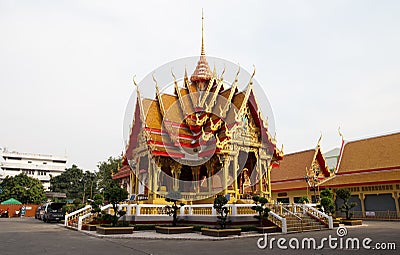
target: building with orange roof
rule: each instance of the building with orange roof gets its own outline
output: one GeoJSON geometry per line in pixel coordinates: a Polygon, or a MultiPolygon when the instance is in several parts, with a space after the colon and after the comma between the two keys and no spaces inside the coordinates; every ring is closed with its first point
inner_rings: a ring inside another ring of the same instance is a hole
{"type": "Polygon", "coordinates": [[[271,183],[272,197],[274,201],[284,203],[297,203],[300,198],[304,196],[308,197],[310,201],[316,202],[318,199],[319,190],[318,189],[318,184],[331,176],[331,173],[321,150],[319,142],[316,148],[298,152],[286,154],[280,164],[279,168],[273,168],[271,172],[271,183]]]}
{"type": "Polygon", "coordinates": [[[253,86],[254,72],[244,89],[239,88],[238,79],[240,68],[237,72],[235,80],[229,87],[224,81],[223,72],[219,75],[210,69],[204,50],[204,36],[202,36],[201,53],[194,71],[189,78],[186,70],[181,83],[176,81],[175,76],[173,93],[161,92],[155,77],[155,98],[142,97],[137,83],[136,106],[125,156],[129,164],[123,166],[113,178],[119,180],[128,177],[128,165],[130,169],[130,194],[141,198],[146,203],[163,203],[165,195],[172,191],[179,191],[185,200],[202,203],[210,203],[217,194],[226,196],[230,202],[237,202],[257,194],[270,198],[271,194],[270,173],[272,166],[282,158],[282,153],[276,147],[276,142],[269,132],[267,117],[262,115],[253,86]]]}
{"type": "MultiPolygon", "coordinates": [[[[340,188],[346,188],[350,190],[352,194],[351,201],[356,202],[357,206],[353,209],[355,217],[370,218],[400,218],[399,205],[400,181],[400,132],[390,134],[352,141],[343,141],[335,176],[318,184],[320,188],[330,188],[334,190],[340,188]]],[[[337,208],[341,204],[337,201],[337,208]]]]}

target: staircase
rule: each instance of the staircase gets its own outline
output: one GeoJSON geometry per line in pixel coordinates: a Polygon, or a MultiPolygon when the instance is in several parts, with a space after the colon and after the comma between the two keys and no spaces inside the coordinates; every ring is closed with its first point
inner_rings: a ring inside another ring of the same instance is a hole
{"type": "Polygon", "coordinates": [[[271,206],[271,210],[275,215],[279,215],[282,219],[281,228],[283,233],[299,232],[310,231],[316,231],[328,229],[333,229],[333,224],[332,217],[316,209],[310,205],[302,204],[284,205],[280,204],[276,205],[271,206]]]}
{"type": "Polygon", "coordinates": [[[298,214],[294,215],[289,215],[284,218],[286,218],[287,230],[288,233],[293,232],[316,231],[319,230],[328,229],[328,226],[324,223],[323,223],[318,219],[315,218],[307,214],[298,214]]]}

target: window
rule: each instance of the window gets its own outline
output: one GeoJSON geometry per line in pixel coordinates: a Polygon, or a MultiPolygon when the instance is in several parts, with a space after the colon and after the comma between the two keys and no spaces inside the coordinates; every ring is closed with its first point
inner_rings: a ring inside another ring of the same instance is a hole
{"type": "Polygon", "coordinates": [[[44,165],[48,164],[46,163],[48,162],[43,162],[44,165]]]}
{"type": "Polygon", "coordinates": [[[28,163],[32,163],[32,161],[28,161],[28,163]]]}

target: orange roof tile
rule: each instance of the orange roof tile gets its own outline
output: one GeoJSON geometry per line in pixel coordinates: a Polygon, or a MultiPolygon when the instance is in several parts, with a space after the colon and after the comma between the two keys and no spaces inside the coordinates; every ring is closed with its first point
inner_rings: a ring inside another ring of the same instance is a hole
{"type": "Polygon", "coordinates": [[[146,125],[151,128],[161,129],[162,125],[162,117],[160,111],[159,105],[157,101],[145,98],[142,103],[145,116],[146,120],[146,125]]]}
{"type": "Polygon", "coordinates": [[[163,94],[162,93],[161,98],[163,102],[165,113],[164,119],[167,120],[172,121],[176,123],[181,123],[183,120],[183,118],[179,102],[177,96],[175,96],[167,94],[163,94]]]}
{"type": "Polygon", "coordinates": [[[391,183],[395,182],[400,183],[400,167],[396,169],[370,171],[372,172],[363,171],[355,173],[350,173],[339,175],[334,176],[334,177],[324,182],[319,185],[321,187],[329,187],[352,186],[356,186],[372,184],[383,183],[387,183],[387,182],[391,183]]]}
{"type": "Polygon", "coordinates": [[[348,172],[381,168],[386,168],[400,166],[400,133],[393,134],[370,138],[361,140],[353,141],[345,143],[340,162],[338,172],[339,174],[348,172]]]}
{"type": "Polygon", "coordinates": [[[271,183],[271,190],[276,192],[279,191],[291,190],[300,189],[306,189],[308,185],[304,179],[295,180],[286,182],[271,183]]]}
{"type": "Polygon", "coordinates": [[[280,164],[279,168],[273,168],[271,171],[271,182],[275,182],[287,180],[299,179],[303,179],[306,174],[306,167],[310,168],[314,158],[315,153],[315,149],[311,149],[309,150],[303,151],[290,154],[286,154],[280,164]]]}

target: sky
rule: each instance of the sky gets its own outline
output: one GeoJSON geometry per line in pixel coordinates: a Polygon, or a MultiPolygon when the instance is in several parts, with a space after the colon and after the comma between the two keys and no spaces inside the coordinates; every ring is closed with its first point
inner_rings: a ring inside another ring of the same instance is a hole
{"type": "Polygon", "coordinates": [[[266,92],[274,113],[278,147],[283,144],[285,153],[314,148],[322,132],[321,146],[324,152],[341,145],[338,126],[347,141],[400,131],[400,1],[355,1],[191,1],[71,1],[16,1],[0,0],[0,147],[17,151],[68,156],[68,165],[75,164],[86,170],[95,170],[98,162],[120,155],[124,148],[123,135],[123,123],[127,104],[133,90],[132,75],[139,81],[158,67],[170,61],[185,57],[199,55],[201,38],[201,8],[205,11],[205,49],[207,55],[226,59],[251,71],[254,64],[257,69],[256,79],[266,92]]]}

